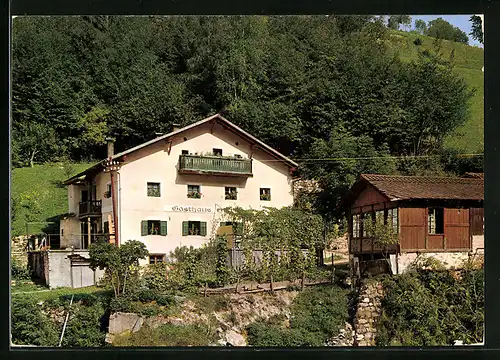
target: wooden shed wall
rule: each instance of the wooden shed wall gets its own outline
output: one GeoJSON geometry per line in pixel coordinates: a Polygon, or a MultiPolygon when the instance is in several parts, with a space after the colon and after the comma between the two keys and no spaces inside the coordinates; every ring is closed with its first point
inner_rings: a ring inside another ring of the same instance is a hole
{"type": "Polygon", "coordinates": [[[383,203],[389,200],[384,196],[377,190],[371,185],[367,184],[367,185],[359,194],[350,208],[355,208],[374,204],[378,204],[383,203]]]}

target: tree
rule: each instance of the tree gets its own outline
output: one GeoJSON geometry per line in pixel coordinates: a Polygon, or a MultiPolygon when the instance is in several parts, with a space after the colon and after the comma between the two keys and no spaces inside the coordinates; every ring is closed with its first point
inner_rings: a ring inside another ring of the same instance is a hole
{"type": "Polygon", "coordinates": [[[125,294],[126,290],[127,279],[133,270],[132,267],[139,265],[139,259],[143,259],[147,257],[149,253],[142,242],[134,240],[129,240],[118,247],[108,242],[100,242],[89,245],[90,267],[94,270],[97,268],[104,270],[106,275],[111,283],[116,298],[121,295],[125,294]]]}
{"type": "Polygon", "coordinates": [[[440,39],[444,39],[467,44],[468,42],[468,37],[465,32],[458,28],[441,18],[436,18],[438,19],[433,20],[428,23],[427,32],[426,30],[425,35],[433,37],[440,39]]]}
{"type": "Polygon", "coordinates": [[[473,37],[472,38],[483,44],[484,38],[483,40],[482,20],[480,16],[474,15],[472,16],[471,16],[470,20],[472,24],[472,30],[469,34],[473,37]]]}
{"type": "Polygon", "coordinates": [[[397,230],[392,223],[388,223],[384,218],[383,212],[381,216],[377,217],[376,215],[374,220],[370,217],[363,219],[363,227],[366,229],[368,237],[372,239],[374,244],[380,251],[386,261],[390,264],[389,253],[391,249],[391,246],[395,245],[399,243],[399,236],[397,230]]]}
{"type": "Polygon", "coordinates": [[[427,25],[424,20],[420,19],[417,19],[415,22],[415,30],[419,33],[423,35],[426,33],[427,29],[427,25]]]}
{"type": "Polygon", "coordinates": [[[408,15],[390,15],[388,19],[388,27],[391,29],[398,30],[401,23],[402,24],[406,26],[407,26],[411,24],[411,17],[408,15]]]}

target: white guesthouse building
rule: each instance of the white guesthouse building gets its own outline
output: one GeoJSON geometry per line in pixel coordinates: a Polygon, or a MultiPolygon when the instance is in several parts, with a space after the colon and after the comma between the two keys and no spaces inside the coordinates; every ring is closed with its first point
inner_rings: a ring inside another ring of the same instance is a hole
{"type": "Polygon", "coordinates": [[[230,206],[258,209],[265,207],[280,207],[292,205],[293,201],[292,173],[297,164],[219,115],[215,115],[190,125],[173,131],[121,153],[114,154],[112,143],[108,143],[108,158],[67,180],[68,190],[69,215],[61,220],[61,248],[85,249],[100,236],[104,236],[112,242],[122,243],[128,240],[138,240],[144,242],[150,254],[149,259],[143,260],[142,264],[163,261],[171,251],[180,246],[199,247],[214,235],[223,220],[221,209],[230,206]]]}

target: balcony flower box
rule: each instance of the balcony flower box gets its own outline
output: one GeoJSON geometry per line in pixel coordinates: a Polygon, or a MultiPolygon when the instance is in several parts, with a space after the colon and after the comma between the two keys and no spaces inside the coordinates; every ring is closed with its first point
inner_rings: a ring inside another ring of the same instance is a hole
{"type": "Polygon", "coordinates": [[[190,198],[200,199],[202,195],[200,192],[192,191],[193,192],[188,192],[187,197],[190,198]]]}
{"type": "Polygon", "coordinates": [[[225,195],[225,199],[228,200],[237,200],[237,192],[229,192],[231,193],[226,193],[225,195]]]}
{"type": "Polygon", "coordinates": [[[260,196],[260,200],[269,201],[271,200],[271,195],[269,194],[261,194],[260,196]]]}

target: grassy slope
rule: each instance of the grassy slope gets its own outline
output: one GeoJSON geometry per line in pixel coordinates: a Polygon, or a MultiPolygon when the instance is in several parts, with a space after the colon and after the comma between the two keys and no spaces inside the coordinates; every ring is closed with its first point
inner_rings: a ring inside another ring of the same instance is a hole
{"type": "MultiPolygon", "coordinates": [[[[447,147],[459,149],[466,152],[473,152],[482,151],[484,147],[484,74],[481,69],[484,65],[484,49],[444,40],[440,42],[440,51],[443,57],[449,58],[453,49],[455,51],[454,56],[455,70],[465,81],[471,89],[475,89],[475,93],[473,97],[470,101],[470,110],[469,117],[466,123],[446,139],[445,144],[447,147]]],[[[417,57],[419,51],[428,50],[435,53],[436,45],[436,39],[414,33],[399,31],[394,31],[391,41],[396,51],[398,51],[401,58],[408,61],[417,57]],[[423,41],[420,46],[415,45],[414,41],[417,37],[423,41]]]]}
{"type": "MultiPolygon", "coordinates": [[[[62,181],[68,178],[61,163],[51,163],[53,164],[36,165],[32,168],[20,168],[12,169],[12,195],[13,199],[19,199],[23,196],[32,194],[38,196],[40,207],[40,212],[34,216],[33,221],[41,222],[46,221],[53,221],[55,217],[68,211],[67,194],[66,186],[60,185],[62,181]]],[[[16,217],[12,225],[12,234],[15,235],[26,233],[26,217],[28,210],[19,204],[17,210],[16,217]]],[[[46,224],[29,224],[29,233],[36,233],[41,232],[45,228],[46,224]]],[[[72,173],[76,174],[92,164],[83,163],[81,164],[74,164],[72,173]]]]}

